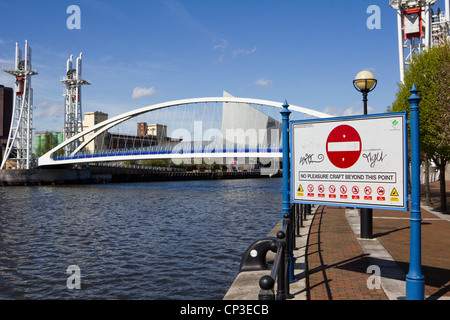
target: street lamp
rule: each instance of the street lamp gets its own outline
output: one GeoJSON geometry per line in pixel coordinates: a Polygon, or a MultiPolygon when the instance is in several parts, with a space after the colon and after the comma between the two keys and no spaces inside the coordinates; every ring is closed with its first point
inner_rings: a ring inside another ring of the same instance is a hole
{"type": "Polygon", "coordinates": [[[353,83],[354,86],[357,91],[362,92],[363,96],[364,108],[364,114],[367,114],[367,97],[368,93],[372,91],[376,88],[377,84],[377,81],[372,73],[368,71],[362,71],[357,74],[353,83]]]}
{"type": "MultiPolygon", "coordinates": [[[[377,81],[372,73],[368,71],[362,71],[357,74],[353,83],[355,89],[363,94],[364,110],[364,114],[367,115],[367,97],[368,93],[374,90],[377,85],[377,81]]],[[[360,208],[360,237],[369,239],[372,238],[373,212],[371,208],[360,208]]]]}

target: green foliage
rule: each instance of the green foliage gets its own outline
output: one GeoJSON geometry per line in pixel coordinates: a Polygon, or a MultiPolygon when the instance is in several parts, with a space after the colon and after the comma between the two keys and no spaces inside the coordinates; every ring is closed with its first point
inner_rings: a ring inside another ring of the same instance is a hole
{"type": "Polygon", "coordinates": [[[143,160],[141,163],[141,165],[151,167],[151,166],[160,167],[167,167],[168,165],[166,161],[161,159],[156,159],[154,160],[143,160]]]}
{"type": "Polygon", "coordinates": [[[388,111],[409,111],[410,106],[407,99],[412,95],[409,91],[414,83],[420,92],[418,94],[422,99],[419,105],[420,119],[421,152],[426,153],[429,157],[438,158],[447,161],[450,159],[450,101],[450,81],[449,77],[450,61],[450,46],[448,42],[440,46],[435,46],[427,49],[420,54],[415,55],[409,68],[405,73],[404,83],[399,85],[399,90],[396,95],[396,99],[388,111]]]}
{"type": "MultiPolygon", "coordinates": [[[[424,160],[432,159],[439,168],[440,194],[441,212],[447,212],[447,205],[445,179],[445,172],[446,166],[450,158],[450,43],[447,42],[441,45],[429,48],[421,53],[414,56],[409,68],[405,73],[404,83],[399,85],[399,90],[396,95],[396,99],[388,111],[409,111],[410,106],[407,99],[410,97],[410,90],[414,83],[419,91],[419,95],[422,99],[419,104],[420,122],[420,149],[424,160]]],[[[426,193],[429,193],[429,185],[427,180],[426,193]]]]}

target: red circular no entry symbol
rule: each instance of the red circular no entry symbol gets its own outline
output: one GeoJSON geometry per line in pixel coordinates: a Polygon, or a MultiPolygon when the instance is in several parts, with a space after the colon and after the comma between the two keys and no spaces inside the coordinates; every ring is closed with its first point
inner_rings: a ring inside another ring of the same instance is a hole
{"type": "Polygon", "coordinates": [[[327,155],[329,159],[336,167],[344,169],[348,168],[352,166],[356,163],[360,156],[362,150],[362,146],[361,139],[358,132],[352,127],[348,125],[340,125],[331,131],[327,139],[326,145],[326,149],[327,155]]]}

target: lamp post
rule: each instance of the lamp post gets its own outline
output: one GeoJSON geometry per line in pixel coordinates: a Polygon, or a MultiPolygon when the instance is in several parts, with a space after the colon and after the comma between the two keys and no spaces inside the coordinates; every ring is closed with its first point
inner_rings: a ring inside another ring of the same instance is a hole
{"type": "MultiPolygon", "coordinates": [[[[368,71],[362,71],[357,74],[353,83],[355,89],[363,94],[364,112],[365,116],[367,113],[367,100],[368,93],[374,90],[377,85],[377,81],[372,73],[368,71]]],[[[360,237],[368,239],[372,238],[372,229],[373,213],[371,208],[360,208],[360,237]]]]}

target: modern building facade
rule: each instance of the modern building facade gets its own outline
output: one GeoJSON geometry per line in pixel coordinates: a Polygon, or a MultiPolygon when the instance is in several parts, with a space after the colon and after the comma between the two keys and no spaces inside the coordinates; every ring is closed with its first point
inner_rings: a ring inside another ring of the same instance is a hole
{"type": "MultiPolygon", "coordinates": [[[[236,103],[224,103],[222,111],[222,135],[224,143],[253,145],[280,145],[281,131],[282,127],[280,122],[274,119],[257,109],[248,104],[236,103]]],[[[232,95],[224,91],[223,94],[224,97],[233,97],[232,95]]]]}
{"type": "MultiPolygon", "coordinates": [[[[224,103],[222,110],[222,143],[227,146],[232,146],[243,147],[241,146],[270,148],[275,149],[281,145],[282,125],[280,122],[248,104],[238,103],[224,103]]],[[[280,160],[278,158],[268,159],[244,158],[226,158],[221,162],[217,160],[217,163],[225,164],[232,168],[248,170],[265,166],[270,166],[274,171],[278,170],[280,160]]],[[[223,93],[223,97],[234,97],[225,91],[223,93]]]]}
{"type": "MultiPolygon", "coordinates": [[[[108,114],[98,111],[93,112],[85,112],[83,122],[83,131],[90,127],[91,127],[99,123],[108,119],[108,114]]],[[[93,153],[97,150],[104,149],[105,139],[106,133],[102,133],[86,145],[86,151],[93,153]]]]}

